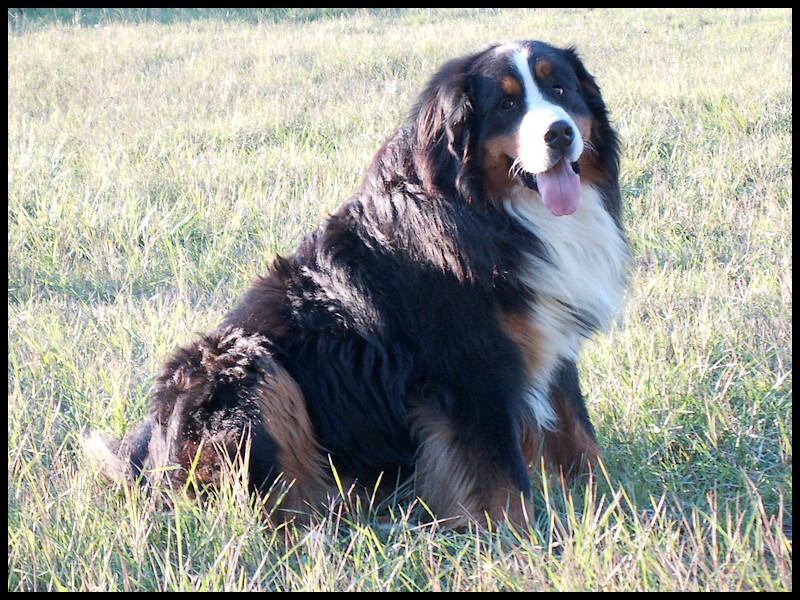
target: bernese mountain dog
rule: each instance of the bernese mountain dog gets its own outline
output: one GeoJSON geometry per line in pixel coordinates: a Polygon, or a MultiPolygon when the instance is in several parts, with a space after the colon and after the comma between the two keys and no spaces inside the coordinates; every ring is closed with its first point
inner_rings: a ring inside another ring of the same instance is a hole
{"type": "Polygon", "coordinates": [[[288,256],[278,256],[265,275],[258,278],[213,331],[180,348],[168,360],[151,390],[149,415],[120,441],[97,437],[91,443],[117,477],[150,485],[156,480],[197,490],[213,490],[237,464],[273,521],[284,522],[312,514],[346,482],[387,491],[405,481],[438,518],[454,523],[500,519],[524,520],[530,508],[533,474],[543,466],[567,479],[593,470],[601,455],[580,386],[576,363],[584,340],[610,325],[623,297],[628,257],[621,218],[618,142],[598,86],[573,48],[557,48],[537,40],[494,45],[444,64],[421,93],[407,124],[394,132],[377,152],[359,188],[288,256]]]}

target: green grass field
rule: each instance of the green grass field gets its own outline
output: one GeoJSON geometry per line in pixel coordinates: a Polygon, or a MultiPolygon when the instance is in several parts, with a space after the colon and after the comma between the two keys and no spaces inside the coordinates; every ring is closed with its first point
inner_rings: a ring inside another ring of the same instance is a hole
{"type": "Polygon", "coordinates": [[[781,9],[8,9],[8,590],[129,591],[248,590],[281,591],[792,591],[792,10],[781,9]],[[245,495],[235,484],[205,509],[177,499],[173,512],[159,511],[145,495],[108,485],[81,459],[80,435],[92,427],[119,434],[145,413],[148,386],[173,346],[212,326],[277,252],[290,252],[302,235],[352,192],[382,139],[405,120],[416,94],[442,61],[494,41],[533,37],[559,45],[574,44],[600,83],[623,142],[622,185],[634,264],[627,303],[614,332],[590,344],[581,364],[583,384],[607,463],[596,489],[542,489],[529,528],[456,532],[416,526],[399,510],[394,528],[378,525],[368,511],[335,510],[313,530],[292,531],[287,542],[264,526],[245,495]]]}

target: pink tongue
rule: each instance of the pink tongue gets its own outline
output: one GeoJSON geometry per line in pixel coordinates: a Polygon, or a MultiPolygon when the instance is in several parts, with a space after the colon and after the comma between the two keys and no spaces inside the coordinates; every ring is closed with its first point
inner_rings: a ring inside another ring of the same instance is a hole
{"type": "Polygon", "coordinates": [[[578,206],[580,198],[580,178],[574,171],[568,160],[563,159],[553,167],[545,172],[536,174],[537,185],[544,204],[555,216],[569,215],[575,212],[578,206]]]}

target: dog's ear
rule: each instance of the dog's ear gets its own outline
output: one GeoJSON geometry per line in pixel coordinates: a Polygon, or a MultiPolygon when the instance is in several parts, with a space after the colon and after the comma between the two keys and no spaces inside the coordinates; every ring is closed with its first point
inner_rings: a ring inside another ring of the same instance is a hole
{"type": "Polygon", "coordinates": [[[593,151],[587,155],[587,159],[601,162],[597,168],[597,172],[603,174],[602,180],[597,183],[604,188],[603,198],[606,208],[618,224],[620,224],[621,196],[619,185],[619,137],[610,124],[606,105],[602,97],[600,88],[591,73],[587,70],[574,47],[570,47],[565,50],[566,55],[575,71],[581,86],[582,96],[593,117],[594,124],[591,130],[590,145],[593,151]]]}
{"type": "Polygon", "coordinates": [[[414,114],[416,151],[415,157],[423,185],[430,192],[436,189],[443,191],[454,186],[459,187],[459,180],[463,179],[469,158],[472,126],[475,117],[470,94],[469,68],[473,59],[470,55],[446,63],[432,78],[420,96],[414,114]]]}
{"type": "Polygon", "coordinates": [[[468,93],[468,80],[467,69],[470,61],[467,57],[450,61],[433,76],[419,98],[415,114],[415,120],[418,146],[422,148],[434,146],[446,140],[448,150],[456,156],[459,154],[457,146],[460,142],[460,136],[464,126],[472,113],[472,108],[468,93]]]}

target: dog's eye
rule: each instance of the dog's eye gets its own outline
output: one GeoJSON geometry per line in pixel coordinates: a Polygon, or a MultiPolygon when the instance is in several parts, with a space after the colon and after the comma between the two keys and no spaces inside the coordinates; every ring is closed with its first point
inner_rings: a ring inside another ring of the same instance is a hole
{"type": "Polygon", "coordinates": [[[565,92],[565,88],[562,85],[556,84],[552,87],[553,92],[557,95],[561,95],[565,92]]]}
{"type": "Polygon", "coordinates": [[[515,100],[511,98],[506,98],[500,102],[499,106],[500,110],[506,111],[515,108],[516,104],[515,100]]]}

